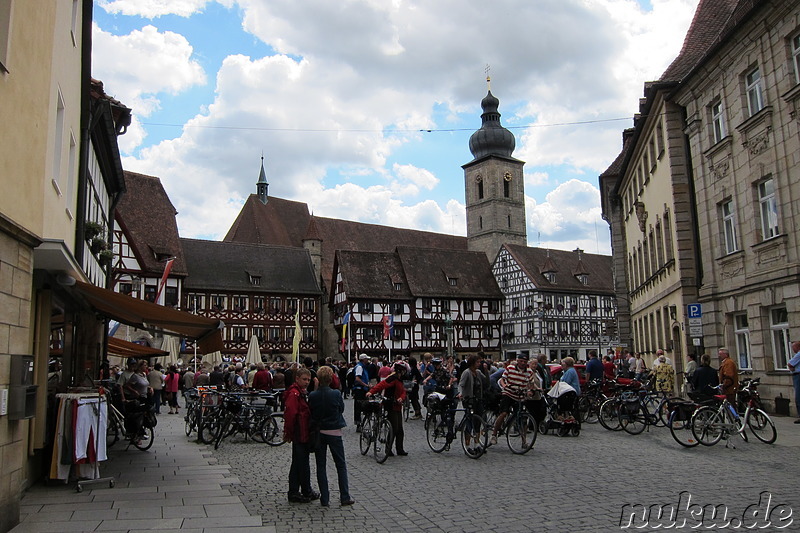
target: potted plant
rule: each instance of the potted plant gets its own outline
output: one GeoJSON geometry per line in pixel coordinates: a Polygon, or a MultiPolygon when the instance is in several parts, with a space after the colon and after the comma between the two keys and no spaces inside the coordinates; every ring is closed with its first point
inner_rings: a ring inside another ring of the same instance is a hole
{"type": "Polygon", "coordinates": [[[113,250],[106,249],[102,249],[99,253],[97,257],[99,262],[103,264],[108,264],[113,260],[114,254],[113,250]]]}
{"type": "Polygon", "coordinates": [[[99,237],[95,237],[91,239],[90,248],[93,254],[98,254],[103,251],[107,250],[108,246],[105,240],[99,237]]]}
{"type": "Polygon", "coordinates": [[[92,241],[94,238],[103,233],[104,229],[103,225],[97,222],[91,221],[87,221],[84,226],[84,233],[86,241],[92,241]]]}

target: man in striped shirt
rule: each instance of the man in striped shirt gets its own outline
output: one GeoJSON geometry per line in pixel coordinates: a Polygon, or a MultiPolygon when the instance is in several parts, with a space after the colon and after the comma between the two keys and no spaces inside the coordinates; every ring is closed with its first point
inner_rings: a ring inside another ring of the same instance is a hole
{"type": "Polygon", "coordinates": [[[511,363],[507,365],[503,374],[498,383],[502,389],[502,393],[499,411],[501,411],[495,423],[491,440],[491,444],[496,444],[498,432],[510,410],[516,401],[525,399],[526,397],[533,388],[539,388],[534,381],[534,372],[529,368],[528,363],[529,357],[524,354],[520,354],[515,363],[511,363]]]}

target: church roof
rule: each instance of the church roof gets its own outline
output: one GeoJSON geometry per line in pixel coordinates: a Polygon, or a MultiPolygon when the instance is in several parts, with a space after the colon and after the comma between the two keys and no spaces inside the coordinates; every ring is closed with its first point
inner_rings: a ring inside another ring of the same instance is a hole
{"type": "Polygon", "coordinates": [[[499,101],[489,90],[487,96],[482,100],[481,104],[483,111],[481,128],[472,134],[469,141],[469,147],[475,161],[492,155],[510,158],[515,148],[515,139],[513,134],[501,125],[500,119],[501,115],[498,110],[499,101]]]}
{"type": "Polygon", "coordinates": [[[189,239],[182,238],[181,241],[188,266],[189,274],[184,283],[186,289],[220,290],[250,292],[294,293],[301,294],[319,294],[320,292],[309,253],[301,248],[189,239]],[[252,282],[254,277],[259,278],[257,285],[252,282]]]}
{"type": "Polygon", "coordinates": [[[177,225],[175,218],[177,211],[171,202],[158,177],[125,171],[126,192],[121,198],[116,210],[120,227],[126,233],[128,241],[142,269],[146,273],[160,276],[164,270],[164,258],[176,257],[170,273],[175,276],[185,276],[188,272],[181,247],[177,225]]]}
{"type": "Polygon", "coordinates": [[[529,247],[511,244],[503,245],[537,288],[541,290],[550,290],[562,292],[599,293],[614,294],[612,270],[612,258],[608,256],[575,251],[549,250],[543,248],[529,247]],[[554,283],[550,283],[544,276],[540,267],[549,261],[556,265],[558,274],[554,283]],[[584,269],[589,278],[586,286],[572,274],[584,269]]]}
{"type": "MultiPolygon", "coordinates": [[[[329,283],[332,276],[335,252],[339,250],[392,251],[398,246],[418,246],[434,248],[467,250],[467,238],[463,237],[418,230],[406,229],[323,217],[313,216],[317,240],[322,240],[322,255],[321,276],[325,283],[329,283]]],[[[256,195],[250,195],[224,240],[228,242],[244,242],[302,247],[312,218],[305,203],[270,197],[266,204],[262,204],[256,195]]]]}

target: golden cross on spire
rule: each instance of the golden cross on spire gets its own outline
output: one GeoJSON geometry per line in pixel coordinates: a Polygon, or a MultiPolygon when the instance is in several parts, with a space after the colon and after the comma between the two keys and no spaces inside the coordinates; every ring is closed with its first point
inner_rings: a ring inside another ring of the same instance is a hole
{"type": "Polygon", "coordinates": [[[487,87],[490,91],[490,78],[489,74],[490,70],[490,66],[487,62],[487,64],[485,68],[486,77],[487,87]]]}

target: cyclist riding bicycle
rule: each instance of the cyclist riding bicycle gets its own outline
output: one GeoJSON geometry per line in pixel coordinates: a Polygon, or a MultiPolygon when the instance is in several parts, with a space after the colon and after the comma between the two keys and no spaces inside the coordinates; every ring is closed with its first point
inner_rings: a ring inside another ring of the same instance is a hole
{"type": "Polygon", "coordinates": [[[540,391],[540,387],[534,373],[528,366],[529,357],[525,354],[520,354],[517,358],[515,363],[511,363],[507,365],[502,376],[498,381],[502,391],[498,417],[495,423],[491,440],[491,444],[497,444],[497,435],[506,417],[517,401],[532,397],[533,391],[537,389],[540,391]]]}
{"type": "Polygon", "coordinates": [[[403,379],[407,371],[406,363],[400,362],[396,362],[393,367],[394,372],[385,379],[370,389],[366,396],[368,398],[373,395],[382,392],[384,393],[384,407],[387,412],[387,417],[392,427],[393,439],[388,442],[386,443],[387,455],[390,456],[394,455],[391,450],[392,446],[392,440],[396,442],[397,455],[402,456],[408,455],[404,448],[404,441],[403,418],[402,413],[403,405],[406,395],[406,391],[403,383],[403,379]]]}

